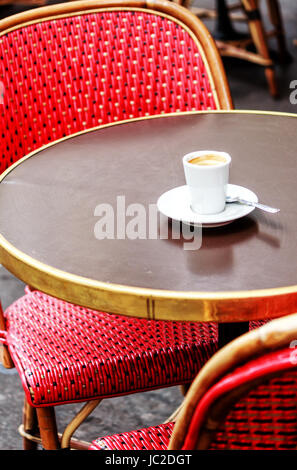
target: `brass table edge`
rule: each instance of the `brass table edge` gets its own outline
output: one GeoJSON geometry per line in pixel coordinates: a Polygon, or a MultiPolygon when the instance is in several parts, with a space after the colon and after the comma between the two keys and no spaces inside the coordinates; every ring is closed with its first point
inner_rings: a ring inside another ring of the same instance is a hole
{"type": "MultiPolygon", "coordinates": [[[[112,313],[151,319],[183,321],[213,321],[222,322],[268,318],[276,317],[297,312],[297,285],[255,290],[238,291],[206,292],[176,291],[137,287],[101,282],[69,273],[44,264],[17,249],[0,234],[0,261],[2,265],[18,278],[31,286],[57,298],[96,310],[101,310],[112,313]]],[[[250,110],[237,110],[221,111],[203,111],[163,114],[112,123],[82,131],[65,137],[42,147],[25,156],[10,167],[0,177],[0,183],[16,166],[44,149],[63,141],[82,134],[104,128],[142,120],[185,115],[216,114],[253,114],[297,117],[297,114],[290,113],[250,110]]]]}

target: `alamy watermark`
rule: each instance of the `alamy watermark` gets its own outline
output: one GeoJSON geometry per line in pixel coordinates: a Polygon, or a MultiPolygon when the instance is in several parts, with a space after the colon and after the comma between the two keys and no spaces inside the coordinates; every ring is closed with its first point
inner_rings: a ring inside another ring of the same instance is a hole
{"type": "Polygon", "coordinates": [[[96,206],[94,212],[94,216],[98,218],[94,226],[94,234],[96,239],[101,240],[105,239],[114,240],[121,240],[125,239],[134,240],[152,240],[163,239],[182,240],[184,250],[197,250],[201,247],[202,239],[202,228],[201,224],[186,224],[181,221],[171,220],[159,212],[156,204],[149,204],[147,207],[139,203],[134,203],[126,204],[126,199],[124,195],[119,195],[116,198],[115,208],[112,204],[106,203],[101,203],[96,206]]]}
{"type": "Polygon", "coordinates": [[[292,105],[296,105],[297,103],[297,80],[292,80],[290,84],[290,89],[294,90],[290,93],[289,99],[292,105]]]}

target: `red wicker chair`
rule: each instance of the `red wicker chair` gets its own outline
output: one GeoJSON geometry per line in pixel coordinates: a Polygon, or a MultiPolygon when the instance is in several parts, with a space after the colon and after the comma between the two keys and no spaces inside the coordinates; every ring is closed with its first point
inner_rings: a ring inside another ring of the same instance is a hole
{"type": "Polygon", "coordinates": [[[177,421],[163,424],[149,428],[96,439],[90,446],[90,450],[219,450],[223,449],[236,450],[285,450],[296,449],[297,441],[297,361],[296,350],[289,346],[295,345],[297,329],[297,314],[274,321],[235,340],[215,354],[200,372],[190,388],[177,421]]]}
{"type": "MultiPolygon", "coordinates": [[[[114,0],[97,2],[91,0],[60,4],[25,12],[0,21],[0,80],[4,85],[4,103],[0,105],[1,138],[0,145],[0,172],[28,153],[50,142],[74,133],[116,121],[156,114],[209,109],[232,109],[232,103],[228,86],[217,49],[203,24],[186,9],[165,1],[114,0]]],[[[43,447],[49,449],[60,448],[53,406],[72,402],[89,401],[83,410],[65,430],[61,446],[69,447],[71,436],[79,424],[103,398],[191,382],[201,367],[217,348],[216,324],[202,325],[193,323],[151,322],[96,312],[63,302],[38,291],[27,289],[26,295],[12,304],[5,312],[0,323],[5,366],[17,366],[26,395],[23,432],[25,449],[34,447],[36,428],[40,434],[43,447]]]]}

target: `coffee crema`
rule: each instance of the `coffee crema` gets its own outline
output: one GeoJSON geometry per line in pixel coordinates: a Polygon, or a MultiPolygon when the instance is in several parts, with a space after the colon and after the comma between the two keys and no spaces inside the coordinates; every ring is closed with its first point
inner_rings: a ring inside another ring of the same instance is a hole
{"type": "Polygon", "coordinates": [[[224,156],[216,154],[207,154],[196,157],[195,157],[190,160],[188,160],[188,163],[201,166],[210,166],[219,165],[227,162],[226,158],[224,156]]]}

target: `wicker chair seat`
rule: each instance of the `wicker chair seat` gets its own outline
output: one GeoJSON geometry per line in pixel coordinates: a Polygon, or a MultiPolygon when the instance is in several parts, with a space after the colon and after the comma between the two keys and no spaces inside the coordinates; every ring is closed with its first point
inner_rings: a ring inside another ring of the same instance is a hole
{"type": "MultiPolygon", "coordinates": [[[[203,422],[208,422],[212,431],[212,437],[207,447],[211,450],[296,450],[297,440],[297,403],[296,399],[297,391],[296,356],[290,347],[256,359],[240,367],[210,388],[202,398],[197,407],[183,446],[183,450],[195,449],[197,440],[197,430],[203,422]],[[211,410],[217,405],[226,414],[221,416],[221,422],[216,431],[213,430],[215,421],[218,417],[217,411],[211,414],[211,410]],[[246,391],[241,398],[235,396],[239,387],[246,387],[246,391]],[[268,377],[258,385],[262,375],[268,377]],[[249,384],[255,384],[248,392],[249,384]]],[[[99,438],[93,441],[89,448],[91,450],[164,450],[168,447],[175,423],[171,422],[148,428],[99,438]]]]}
{"type": "Polygon", "coordinates": [[[171,436],[174,425],[175,423],[171,422],[134,431],[117,434],[94,440],[89,449],[92,450],[167,450],[169,441],[171,436]]]}
{"type": "Polygon", "coordinates": [[[33,291],[14,302],[4,313],[7,326],[6,343],[21,377],[28,401],[33,406],[59,404],[104,397],[109,397],[185,383],[192,381],[202,366],[217,349],[217,327],[215,323],[204,324],[184,322],[152,321],[94,311],[61,301],[38,291],[33,291]]]}

